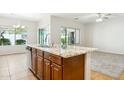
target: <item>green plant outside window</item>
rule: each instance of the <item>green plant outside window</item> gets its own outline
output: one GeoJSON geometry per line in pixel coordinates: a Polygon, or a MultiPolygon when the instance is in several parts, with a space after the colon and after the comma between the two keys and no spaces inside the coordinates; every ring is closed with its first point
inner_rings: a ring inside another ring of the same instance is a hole
{"type": "Polygon", "coordinates": [[[17,39],[19,40],[16,40],[16,45],[22,45],[26,44],[26,40],[21,39],[17,39]]]}
{"type": "Polygon", "coordinates": [[[11,45],[11,43],[9,39],[5,38],[1,38],[0,41],[0,45],[11,45]]]}
{"type": "Polygon", "coordinates": [[[26,44],[27,32],[25,28],[19,27],[18,28],[8,27],[4,26],[6,27],[0,27],[0,45],[22,45],[26,44]]]}

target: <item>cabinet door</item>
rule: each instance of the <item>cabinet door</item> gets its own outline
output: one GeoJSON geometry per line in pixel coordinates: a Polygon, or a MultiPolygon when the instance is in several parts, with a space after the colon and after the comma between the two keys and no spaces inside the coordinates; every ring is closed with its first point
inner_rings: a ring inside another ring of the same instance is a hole
{"type": "Polygon", "coordinates": [[[43,58],[41,56],[37,56],[37,76],[41,81],[43,78],[43,58]]]}
{"type": "Polygon", "coordinates": [[[48,60],[44,59],[44,80],[50,80],[50,76],[51,74],[50,70],[51,66],[50,68],[51,62],[48,60]]]}
{"type": "Polygon", "coordinates": [[[31,70],[34,72],[32,73],[36,73],[36,60],[37,62],[36,58],[36,54],[34,53],[32,53],[32,61],[31,68],[32,66],[31,70]]]}
{"type": "Polygon", "coordinates": [[[53,68],[51,68],[52,72],[52,80],[62,80],[62,66],[60,66],[54,63],[53,62],[51,67],[53,68]]]}

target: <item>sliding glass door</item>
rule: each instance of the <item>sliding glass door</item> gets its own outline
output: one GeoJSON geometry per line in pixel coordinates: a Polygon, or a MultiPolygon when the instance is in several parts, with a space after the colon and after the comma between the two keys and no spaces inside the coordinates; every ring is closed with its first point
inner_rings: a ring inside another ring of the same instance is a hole
{"type": "Polygon", "coordinates": [[[10,26],[0,26],[0,46],[11,45],[21,45],[26,44],[27,38],[27,30],[25,28],[17,27],[19,28],[14,28],[10,26]]]}
{"type": "Polygon", "coordinates": [[[42,45],[49,45],[50,43],[50,35],[49,26],[45,26],[47,27],[41,28],[39,30],[39,44],[42,45]]]}

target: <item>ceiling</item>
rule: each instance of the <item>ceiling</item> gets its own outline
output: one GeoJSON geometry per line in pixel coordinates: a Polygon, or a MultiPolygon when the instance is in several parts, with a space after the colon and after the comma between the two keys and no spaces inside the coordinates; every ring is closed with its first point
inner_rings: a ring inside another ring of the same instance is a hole
{"type": "MultiPolygon", "coordinates": [[[[70,19],[81,22],[82,23],[91,23],[95,22],[95,21],[97,17],[97,13],[1,13],[0,16],[4,17],[15,18],[23,19],[33,21],[37,21],[42,20],[43,16],[46,16],[51,15],[65,18],[70,19]]],[[[123,16],[124,18],[124,13],[112,13],[112,15],[108,18],[111,19],[109,18],[122,17],[123,16]]]]}
{"type": "MultiPolygon", "coordinates": [[[[95,23],[97,18],[98,18],[98,13],[55,13],[57,14],[53,14],[53,15],[61,17],[70,19],[81,22],[82,23],[95,23]]],[[[109,15],[107,19],[105,19],[105,22],[108,18],[108,20],[111,19],[120,17],[124,17],[124,13],[101,13],[107,15],[108,14],[112,14],[110,15],[109,15]]]]}

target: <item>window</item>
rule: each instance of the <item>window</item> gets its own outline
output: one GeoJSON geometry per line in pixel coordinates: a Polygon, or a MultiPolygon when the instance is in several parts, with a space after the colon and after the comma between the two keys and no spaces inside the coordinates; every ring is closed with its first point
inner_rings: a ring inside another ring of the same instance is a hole
{"type": "Polygon", "coordinates": [[[71,45],[76,43],[76,37],[75,39],[76,32],[75,34],[75,29],[70,28],[66,28],[68,39],[68,44],[71,45]]]}
{"type": "Polygon", "coordinates": [[[19,27],[20,28],[15,28],[15,44],[17,45],[21,45],[26,44],[27,34],[27,33],[26,29],[19,27]]]}
{"type": "Polygon", "coordinates": [[[49,26],[45,26],[47,27],[41,28],[39,30],[39,44],[42,45],[49,45],[50,41],[50,37],[49,26]]]}
{"type": "Polygon", "coordinates": [[[24,26],[22,28],[21,26],[19,27],[13,28],[15,27],[5,26],[0,26],[0,45],[21,45],[26,44],[27,34],[27,32],[24,26]]]}
{"type": "Polygon", "coordinates": [[[61,27],[61,45],[70,45],[79,44],[80,42],[80,30],[75,28],[63,27],[61,27]]]}

